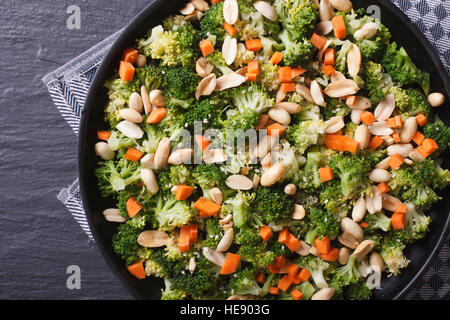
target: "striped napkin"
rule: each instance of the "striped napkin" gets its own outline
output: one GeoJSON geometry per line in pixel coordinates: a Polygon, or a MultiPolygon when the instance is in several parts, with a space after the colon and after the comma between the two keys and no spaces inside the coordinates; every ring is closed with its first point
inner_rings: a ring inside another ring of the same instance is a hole
{"type": "MultiPolygon", "coordinates": [[[[63,66],[45,76],[42,80],[46,85],[56,107],[77,136],[82,111],[88,90],[98,67],[114,42],[120,34],[120,30],[95,46],[63,66]]],[[[419,28],[426,36],[438,53],[446,68],[450,74],[450,2],[443,0],[392,0],[419,28]]],[[[450,289],[450,236],[446,241],[441,251],[426,274],[417,282],[405,298],[419,300],[441,299],[449,293],[450,289]]],[[[93,239],[84,211],[81,199],[78,177],[71,185],[61,190],[57,197],[66,207],[90,239],[93,239]]]]}

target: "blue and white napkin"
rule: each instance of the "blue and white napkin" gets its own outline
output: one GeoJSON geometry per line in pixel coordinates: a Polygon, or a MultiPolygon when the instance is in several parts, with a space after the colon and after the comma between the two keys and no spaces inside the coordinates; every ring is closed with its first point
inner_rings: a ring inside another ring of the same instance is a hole
{"type": "MultiPolygon", "coordinates": [[[[77,136],[82,111],[88,90],[98,67],[108,51],[121,32],[120,30],[63,66],[45,76],[42,80],[46,85],[56,107],[77,136]]],[[[392,0],[419,28],[426,36],[438,53],[446,68],[450,74],[450,2],[445,0],[392,0]]],[[[450,289],[450,237],[448,237],[443,247],[428,271],[415,285],[405,298],[419,300],[440,299],[449,293],[450,289]]],[[[88,225],[81,200],[78,178],[77,177],[71,185],[61,190],[57,197],[66,207],[88,236],[92,239],[92,235],[88,225]]]]}

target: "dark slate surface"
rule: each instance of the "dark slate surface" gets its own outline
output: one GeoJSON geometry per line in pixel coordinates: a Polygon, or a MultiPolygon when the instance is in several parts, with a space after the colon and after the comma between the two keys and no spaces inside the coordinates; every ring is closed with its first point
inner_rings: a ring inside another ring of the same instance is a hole
{"type": "Polygon", "coordinates": [[[77,175],[76,162],[76,138],[72,131],[57,112],[41,79],[44,75],[62,65],[127,24],[148,2],[144,0],[123,1],[87,0],[70,1],[2,0],[0,7],[0,46],[2,50],[2,71],[0,75],[0,162],[1,179],[0,188],[0,240],[0,299],[128,299],[132,298],[118,282],[103,261],[97,250],[56,197],[59,190],[72,182],[77,175]],[[68,30],[66,26],[66,8],[74,3],[81,7],[81,30],[68,30]],[[81,269],[81,290],[69,290],[66,286],[67,275],[66,270],[69,265],[78,265],[81,269]]]}
{"type": "Polygon", "coordinates": [[[77,141],[75,135],[56,110],[41,79],[44,75],[62,65],[126,25],[148,2],[144,0],[123,1],[91,0],[64,1],[44,0],[2,0],[0,6],[0,46],[2,50],[2,64],[0,75],[0,171],[0,220],[0,299],[127,299],[132,298],[115,278],[103,261],[97,250],[56,197],[60,189],[71,183],[77,175],[76,160],[77,141]],[[68,30],[66,26],[66,8],[74,3],[81,8],[81,30],[68,30]],[[70,265],[78,265],[81,269],[81,290],[67,290],[66,285],[66,268],[70,265]]]}

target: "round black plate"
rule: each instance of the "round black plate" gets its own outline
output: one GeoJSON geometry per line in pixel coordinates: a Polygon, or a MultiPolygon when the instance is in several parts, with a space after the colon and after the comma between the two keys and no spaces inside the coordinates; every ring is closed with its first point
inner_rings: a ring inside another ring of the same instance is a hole
{"type": "MultiPolygon", "coordinates": [[[[115,43],[99,68],[90,88],[83,113],[80,127],[78,156],[80,184],[82,199],[91,230],[97,245],[108,266],[127,289],[138,299],[160,299],[161,280],[152,277],[138,281],[129,274],[120,258],[113,253],[111,239],[118,225],[104,220],[102,213],[104,209],[112,205],[100,196],[94,171],[98,161],[94,151],[94,146],[97,141],[96,131],[106,127],[103,118],[103,112],[107,97],[103,84],[117,69],[123,49],[133,45],[136,38],[143,37],[149,28],[161,23],[162,19],[168,15],[177,13],[177,9],[183,5],[184,0],[154,0],[128,25],[115,43]]],[[[418,67],[430,73],[432,82],[432,90],[442,92],[449,102],[450,86],[448,76],[439,58],[430,44],[418,28],[414,26],[404,14],[389,1],[373,0],[359,0],[354,2],[357,8],[375,5],[380,8],[381,20],[390,30],[394,39],[399,45],[404,47],[418,67]]],[[[439,249],[448,234],[450,222],[449,215],[450,199],[446,197],[430,212],[432,219],[431,232],[424,240],[409,246],[406,250],[406,255],[411,261],[409,267],[403,271],[401,275],[383,280],[382,289],[374,291],[374,299],[398,299],[405,295],[410,288],[424,273],[435,254],[439,249]]],[[[450,124],[450,116],[445,113],[445,107],[441,107],[439,114],[445,123],[450,124]]]]}

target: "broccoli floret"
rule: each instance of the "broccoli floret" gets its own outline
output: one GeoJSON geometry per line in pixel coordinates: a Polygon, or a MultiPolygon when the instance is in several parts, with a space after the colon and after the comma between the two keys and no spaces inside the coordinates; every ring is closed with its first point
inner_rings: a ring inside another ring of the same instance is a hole
{"type": "Polygon", "coordinates": [[[223,200],[225,200],[235,192],[226,186],[225,181],[227,176],[217,165],[211,164],[201,163],[195,167],[192,171],[192,175],[195,183],[199,185],[202,190],[204,197],[209,197],[209,190],[215,187],[219,188],[223,195],[223,200]]]}
{"type": "Polygon", "coordinates": [[[244,132],[255,127],[258,123],[259,117],[259,113],[249,109],[245,110],[241,112],[237,109],[231,109],[226,112],[226,119],[220,121],[220,122],[224,129],[224,132],[228,132],[226,131],[231,129],[234,134],[237,130],[241,130],[244,132]]]}
{"type": "Polygon", "coordinates": [[[267,90],[260,86],[256,84],[249,84],[238,87],[240,88],[235,88],[230,91],[230,96],[234,104],[240,112],[245,112],[249,110],[255,112],[260,113],[265,111],[274,105],[274,99],[270,95],[267,90]]]}
{"type": "Polygon", "coordinates": [[[182,300],[186,299],[187,295],[183,290],[179,289],[173,289],[172,286],[171,281],[167,279],[164,279],[165,289],[162,293],[161,300],[182,300]]]}
{"type": "Polygon", "coordinates": [[[255,53],[252,51],[247,50],[244,44],[242,43],[238,43],[237,46],[237,53],[234,62],[234,66],[238,68],[248,64],[251,61],[255,59],[255,53]]]}
{"type": "Polygon", "coordinates": [[[394,194],[401,197],[405,202],[409,202],[423,209],[427,209],[440,199],[433,189],[443,189],[449,185],[449,176],[447,171],[443,170],[435,164],[433,160],[426,158],[423,162],[414,164],[414,166],[401,168],[393,172],[389,185],[394,194]]]}
{"type": "Polygon", "coordinates": [[[155,153],[159,144],[159,143],[163,137],[165,137],[164,133],[156,126],[147,124],[144,127],[144,131],[146,134],[146,138],[142,143],[143,148],[146,153],[155,153]]]}
{"type": "Polygon", "coordinates": [[[263,287],[259,286],[255,279],[258,273],[258,269],[250,267],[246,267],[238,271],[230,280],[227,286],[227,292],[229,292],[229,295],[252,295],[262,297],[268,293],[270,285],[274,277],[274,274],[270,274],[265,281],[263,287]]]}
{"type": "Polygon", "coordinates": [[[169,278],[173,274],[174,270],[175,263],[171,262],[165,254],[164,250],[159,248],[145,248],[143,255],[145,259],[145,270],[146,274],[161,278],[169,278]]]}
{"type": "Polygon", "coordinates": [[[275,257],[275,253],[269,250],[268,251],[267,243],[263,241],[259,235],[258,230],[253,228],[245,227],[247,228],[241,228],[235,237],[236,243],[240,245],[237,253],[241,256],[242,260],[250,263],[256,267],[263,268],[273,263],[275,257]]]}
{"type": "Polygon", "coordinates": [[[300,182],[300,188],[304,189],[319,188],[321,185],[321,181],[319,171],[320,166],[323,161],[320,151],[311,151],[307,153],[307,161],[305,165],[302,170],[303,177],[300,182]]]}
{"type": "Polygon", "coordinates": [[[186,67],[177,67],[175,68],[166,68],[163,87],[167,90],[170,96],[176,99],[187,100],[193,96],[201,79],[194,71],[186,67]]]}
{"type": "Polygon", "coordinates": [[[341,116],[344,117],[350,114],[352,110],[352,109],[347,106],[345,102],[339,99],[335,98],[329,98],[327,101],[326,106],[321,108],[320,109],[324,117],[324,120],[328,120],[333,117],[337,116],[341,116]]]}
{"type": "Polygon", "coordinates": [[[318,5],[312,0],[275,0],[273,4],[275,9],[279,16],[284,28],[290,32],[294,40],[298,41],[302,39],[309,39],[316,23],[319,15],[318,5]]]}
{"type": "Polygon", "coordinates": [[[403,48],[397,49],[397,44],[394,42],[388,45],[383,58],[382,63],[384,67],[395,81],[399,82],[403,85],[409,85],[416,84],[420,86],[424,92],[424,93],[428,95],[430,90],[430,79],[429,74],[417,68],[403,48]]]}
{"type": "Polygon", "coordinates": [[[349,258],[347,264],[336,269],[336,272],[331,282],[330,281],[330,286],[336,289],[336,291],[341,291],[345,287],[351,284],[357,284],[361,277],[360,271],[359,273],[356,262],[358,258],[352,254],[349,258]]]}
{"type": "Polygon", "coordinates": [[[136,74],[138,81],[139,79],[139,84],[145,86],[148,92],[152,90],[160,88],[163,82],[163,76],[160,69],[157,66],[149,64],[141,68],[136,68],[136,74]]]}
{"type": "Polygon", "coordinates": [[[312,58],[314,51],[314,47],[309,40],[305,39],[300,39],[296,41],[292,39],[289,31],[285,29],[280,33],[279,38],[284,46],[283,55],[283,61],[285,65],[293,66],[300,65],[308,65],[312,58]]]}
{"type": "Polygon", "coordinates": [[[394,94],[397,110],[399,110],[408,117],[411,116],[415,116],[421,113],[425,115],[428,118],[430,118],[432,113],[431,108],[425,96],[419,89],[413,88],[409,88],[405,90],[401,89],[397,87],[392,87],[389,93],[394,94]]]}
{"type": "Polygon", "coordinates": [[[174,165],[169,167],[164,170],[159,172],[158,175],[159,186],[162,191],[169,191],[173,186],[183,184],[189,184],[191,180],[190,171],[185,165],[181,164],[182,165],[174,165]]]}
{"type": "Polygon", "coordinates": [[[140,81],[137,79],[130,81],[123,81],[119,78],[117,76],[113,76],[113,77],[109,79],[105,82],[104,86],[112,92],[115,92],[127,102],[129,98],[133,92],[139,92],[140,88],[140,81]]]}
{"type": "Polygon", "coordinates": [[[205,12],[200,22],[200,26],[203,37],[208,37],[208,35],[213,35],[217,36],[217,40],[222,43],[227,31],[223,27],[225,21],[223,15],[223,2],[216,2],[210,6],[209,10],[205,12]]]}
{"type": "Polygon", "coordinates": [[[372,293],[371,289],[369,288],[365,282],[357,282],[359,283],[354,283],[350,284],[345,293],[345,298],[349,300],[370,300],[372,293]]]}
{"type": "Polygon", "coordinates": [[[335,239],[338,234],[340,225],[337,219],[331,214],[318,208],[314,207],[309,210],[308,219],[309,225],[309,229],[306,235],[305,241],[310,244],[313,244],[315,239],[318,238],[320,239],[324,237],[327,237],[331,239],[335,239]]]}
{"type": "Polygon", "coordinates": [[[375,230],[380,229],[384,231],[389,231],[391,225],[391,221],[390,218],[385,215],[381,212],[377,212],[379,213],[371,214],[366,214],[365,218],[365,222],[367,222],[369,226],[368,225],[367,231],[375,230]]]}
{"type": "Polygon", "coordinates": [[[214,65],[215,71],[217,70],[220,72],[216,72],[216,76],[226,75],[234,72],[227,64],[221,52],[217,51],[216,51],[206,57],[206,60],[214,65]]]}
{"type": "Polygon", "coordinates": [[[166,246],[164,249],[164,253],[168,260],[171,261],[179,261],[183,259],[184,258],[183,254],[180,250],[178,244],[178,242],[176,236],[176,231],[173,231],[169,237],[168,241],[166,242],[166,246]]]}
{"type": "Polygon", "coordinates": [[[157,125],[158,129],[159,129],[167,136],[168,136],[171,141],[176,142],[180,136],[182,136],[185,123],[183,121],[183,110],[177,107],[174,107],[166,109],[166,115],[157,125]]]}
{"type": "Polygon", "coordinates": [[[193,130],[196,122],[201,122],[203,129],[214,128],[216,129],[221,127],[222,106],[215,103],[211,100],[203,100],[198,102],[195,106],[187,111],[184,116],[183,123],[185,124],[185,128],[193,130]]]}
{"type": "Polygon", "coordinates": [[[332,46],[334,46],[336,51],[335,65],[335,69],[343,73],[346,71],[347,67],[347,55],[352,46],[352,42],[348,40],[343,40],[335,39],[337,40],[333,40],[332,46]]]}
{"type": "MultiPolygon", "coordinates": [[[[325,122],[321,119],[314,119],[312,120],[303,120],[295,124],[290,125],[287,129],[287,133],[286,137],[289,142],[295,147],[299,154],[303,154],[309,146],[317,144],[322,136],[325,132],[325,122]]],[[[304,111],[306,112],[299,112],[302,114],[297,116],[297,120],[301,117],[319,117],[313,112],[304,111]]]]}
{"type": "Polygon", "coordinates": [[[437,143],[439,147],[438,152],[441,153],[446,151],[450,144],[450,127],[448,127],[437,117],[434,122],[430,122],[426,124],[423,131],[426,137],[433,139],[437,143]]]}
{"type": "Polygon", "coordinates": [[[159,230],[168,231],[172,230],[176,227],[181,227],[189,223],[193,215],[192,209],[189,204],[185,201],[176,200],[175,196],[169,192],[162,194],[160,191],[157,201],[155,209],[155,215],[159,225],[159,230]]]}
{"type": "Polygon", "coordinates": [[[178,41],[182,52],[179,58],[183,66],[194,66],[195,62],[198,58],[200,54],[198,43],[201,41],[201,37],[200,33],[190,22],[186,22],[179,27],[175,29],[174,33],[177,34],[178,41]]]}
{"type": "Polygon", "coordinates": [[[305,164],[306,160],[303,156],[299,156],[295,149],[286,141],[282,140],[278,148],[272,148],[272,162],[278,161],[282,162],[285,168],[284,174],[279,181],[282,182],[288,181],[297,184],[304,177],[299,167],[305,164]]]}
{"type": "Polygon", "coordinates": [[[384,239],[382,245],[381,243],[382,248],[380,253],[382,258],[384,262],[387,266],[390,273],[396,275],[400,273],[400,269],[407,267],[411,261],[404,256],[403,251],[405,247],[401,240],[394,236],[389,236],[384,239]]]}
{"type": "Polygon", "coordinates": [[[260,61],[260,73],[259,77],[261,85],[269,91],[276,91],[280,85],[279,79],[278,75],[279,67],[278,65],[274,65],[270,60],[262,60],[264,61],[260,61]]]}
{"type": "Polygon", "coordinates": [[[140,172],[142,167],[139,163],[135,163],[123,158],[119,160],[111,160],[99,162],[99,166],[97,167],[95,172],[97,177],[99,188],[103,197],[114,196],[116,192],[123,190],[129,185],[141,180],[140,172]]]}
{"type": "Polygon", "coordinates": [[[262,220],[266,224],[273,222],[279,224],[287,221],[291,218],[294,207],[294,203],[293,199],[286,194],[279,186],[274,186],[270,188],[263,187],[259,187],[256,192],[256,196],[253,205],[253,207],[256,213],[262,220]]]}
{"type": "Polygon", "coordinates": [[[247,223],[250,218],[251,214],[251,204],[256,195],[242,192],[238,192],[235,197],[230,199],[225,202],[226,205],[230,205],[232,209],[233,215],[233,223],[239,228],[243,228],[247,223]]]}
{"type": "Polygon", "coordinates": [[[175,30],[176,29],[185,23],[186,21],[183,19],[186,17],[180,14],[179,14],[177,15],[172,15],[165,19],[164,18],[163,24],[164,30],[171,31],[175,30]]]}
{"type": "Polygon", "coordinates": [[[181,290],[194,299],[198,299],[200,298],[205,299],[205,296],[209,296],[213,297],[219,294],[217,291],[218,283],[219,267],[210,262],[201,254],[196,260],[196,266],[195,270],[192,274],[186,270],[184,266],[178,266],[179,271],[175,269],[173,274],[170,278],[172,285],[172,289],[181,290]]]}
{"type": "Polygon", "coordinates": [[[137,239],[143,228],[136,228],[131,221],[128,221],[119,225],[117,233],[113,237],[112,243],[114,251],[124,260],[127,265],[129,265],[135,262],[139,261],[139,251],[141,247],[137,242],[137,239]]]}
{"type": "Polygon", "coordinates": [[[211,217],[213,218],[206,219],[205,222],[205,226],[204,231],[206,232],[205,239],[202,243],[202,247],[207,247],[212,249],[216,249],[223,235],[223,229],[221,225],[219,223],[219,218],[217,217],[211,217]]]}
{"type": "Polygon", "coordinates": [[[370,61],[365,64],[364,70],[366,87],[371,101],[373,105],[377,105],[380,101],[384,100],[389,91],[393,85],[391,77],[386,73],[384,73],[382,65],[371,61],[370,61]]]}
{"type": "Polygon", "coordinates": [[[329,164],[335,174],[340,180],[343,194],[345,197],[365,195],[370,186],[370,182],[367,175],[371,169],[371,164],[367,158],[354,155],[346,155],[340,154],[332,157],[329,164]]]}
{"type": "Polygon", "coordinates": [[[308,255],[310,256],[300,257],[295,260],[295,262],[300,268],[305,268],[311,273],[311,277],[313,281],[318,288],[324,288],[328,287],[327,280],[329,275],[334,271],[332,266],[327,262],[319,258],[312,255],[308,255]]]}
{"type": "Polygon", "coordinates": [[[343,194],[341,184],[339,181],[335,180],[326,183],[321,187],[319,196],[320,202],[327,211],[340,221],[345,217],[346,217],[351,208],[349,201],[343,194]]]}
{"type": "Polygon", "coordinates": [[[414,205],[407,203],[407,211],[405,215],[406,223],[405,229],[396,231],[396,235],[403,243],[407,244],[412,243],[425,237],[429,230],[429,225],[431,221],[430,217],[423,214],[420,210],[416,209],[414,205]]]}
{"type": "Polygon", "coordinates": [[[108,140],[108,144],[111,149],[111,150],[115,151],[119,150],[124,151],[124,150],[130,148],[128,147],[136,146],[136,140],[131,138],[129,138],[117,130],[111,130],[111,135],[108,140]]]}
{"type": "Polygon", "coordinates": [[[252,11],[247,13],[241,11],[241,18],[235,24],[239,38],[242,40],[246,40],[256,38],[260,38],[266,35],[276,36],[279,32],[280,28],[277,22],[273,22],[269,20],[264,18],[260,13],[254,10],[252,5],[252,11]]]}

